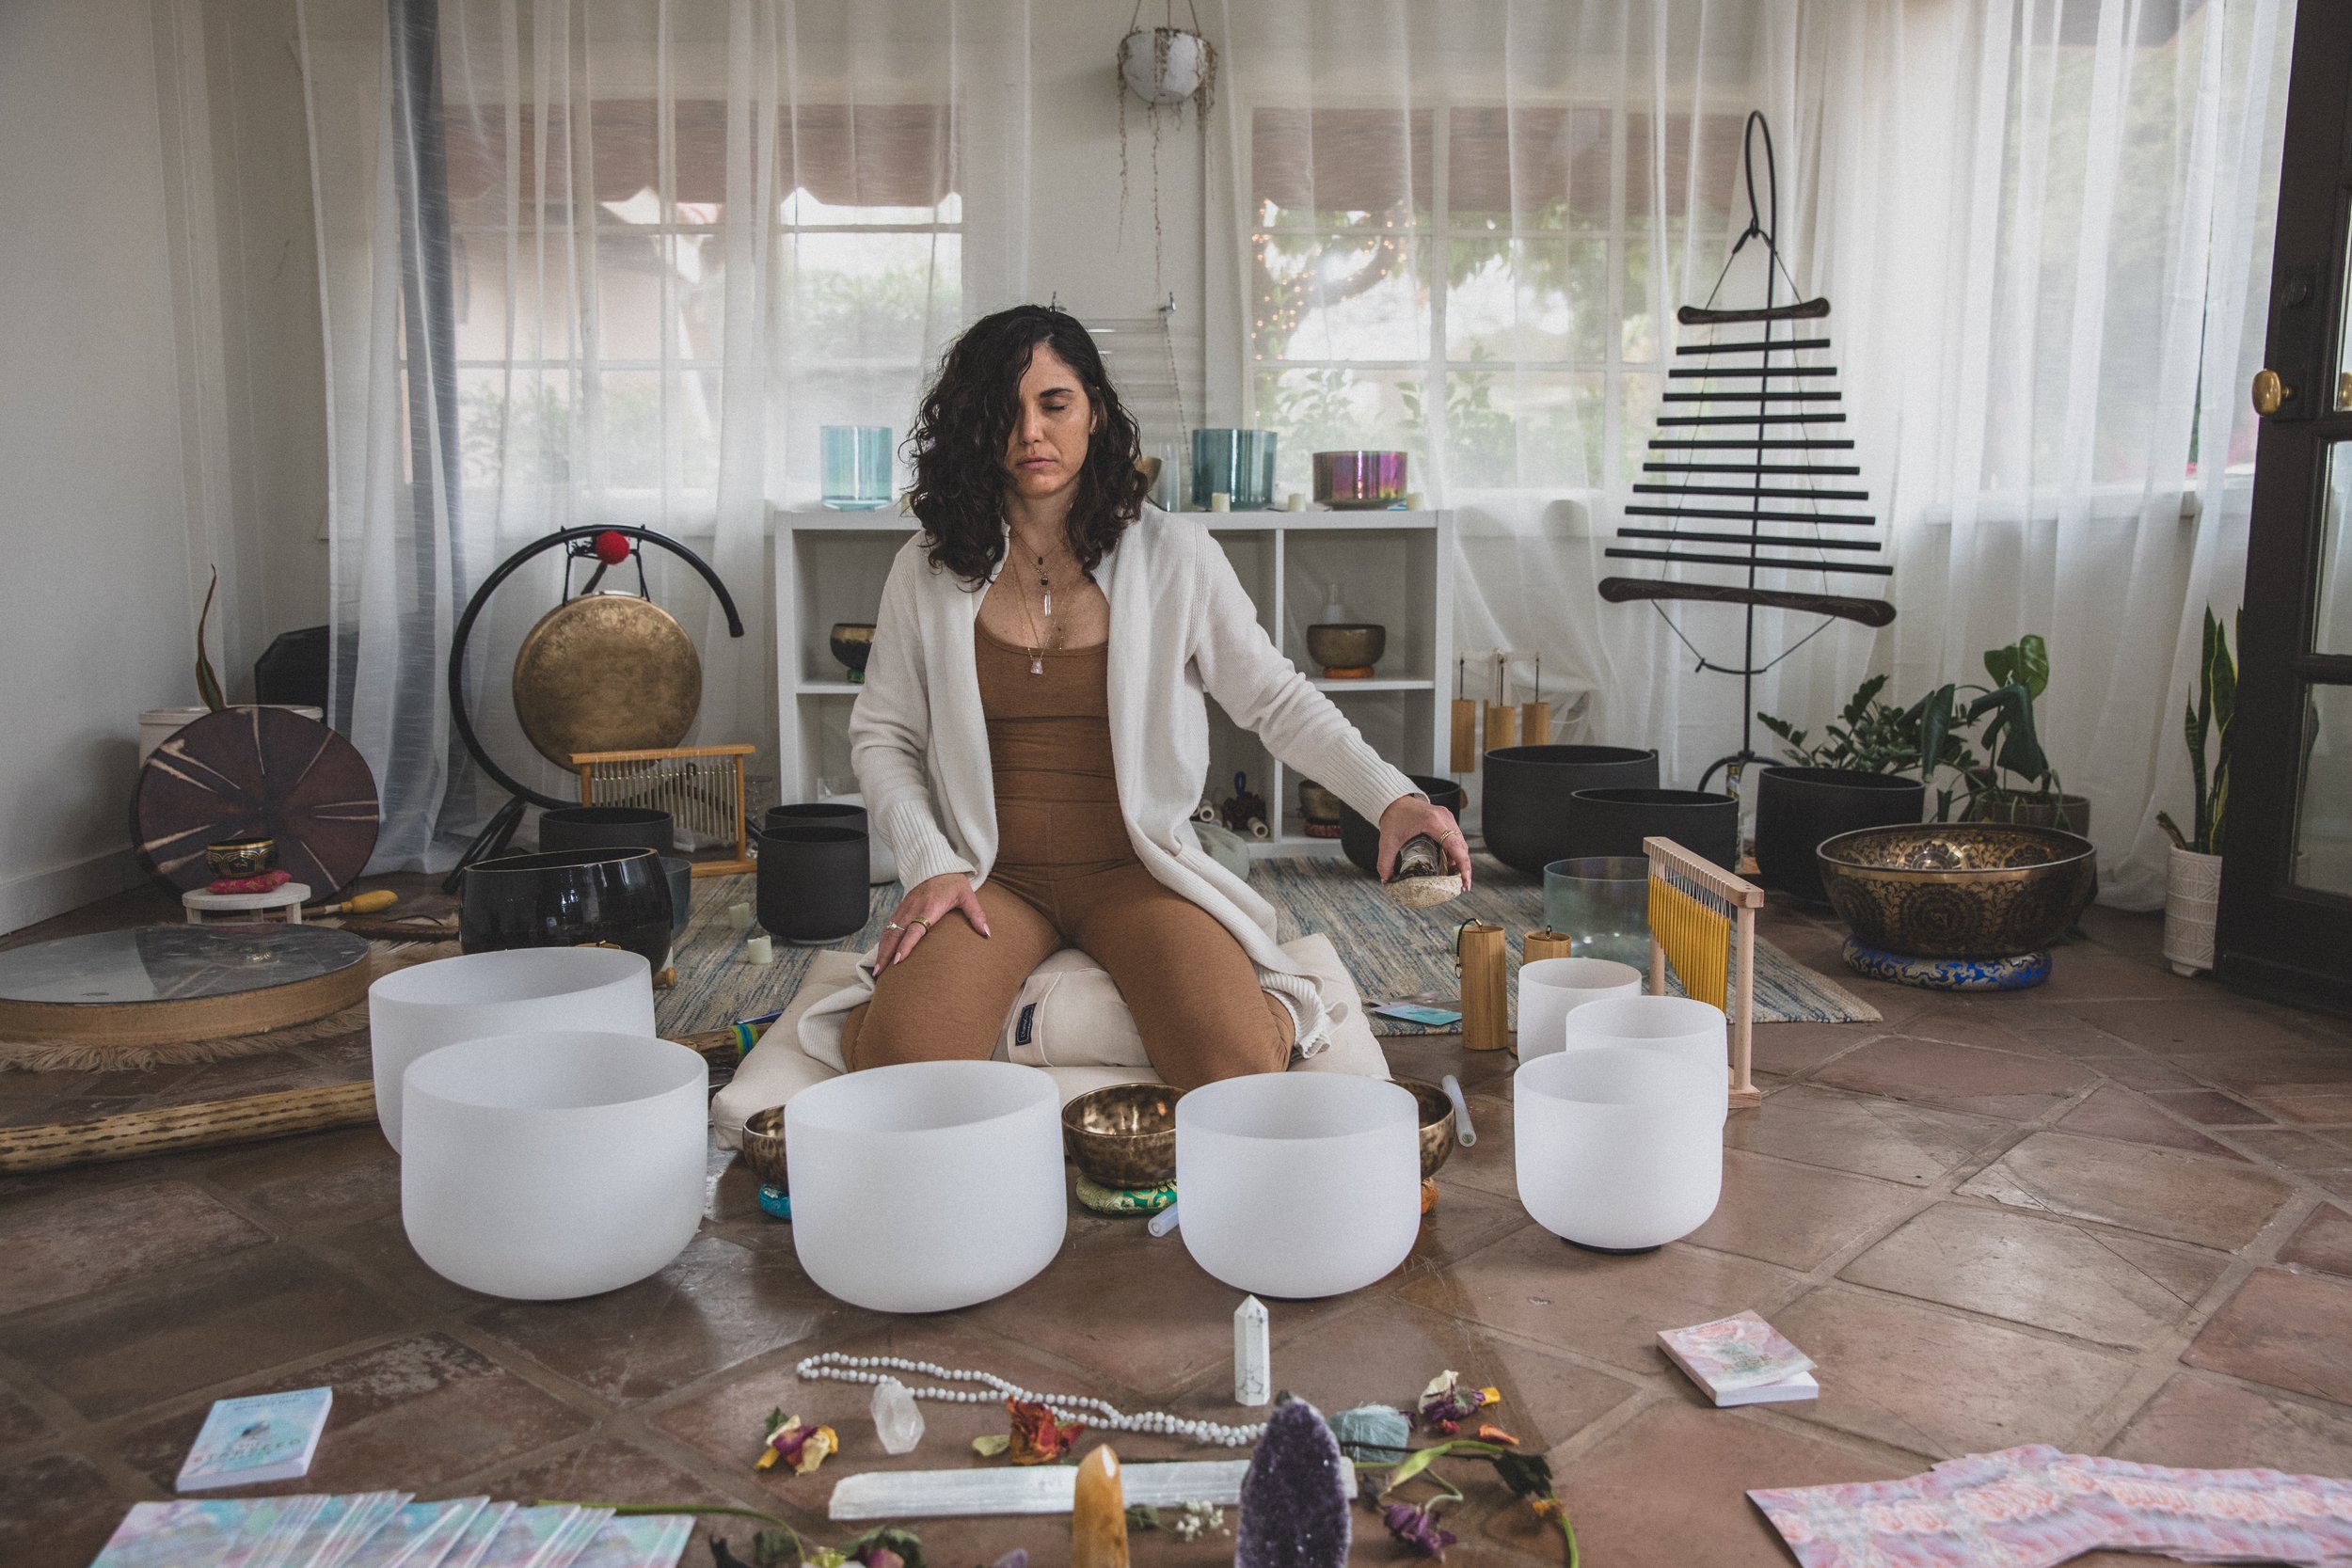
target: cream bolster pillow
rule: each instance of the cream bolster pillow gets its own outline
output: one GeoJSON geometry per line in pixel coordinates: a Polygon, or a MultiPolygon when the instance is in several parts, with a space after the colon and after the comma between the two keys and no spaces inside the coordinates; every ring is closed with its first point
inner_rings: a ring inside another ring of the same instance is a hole
{"type": "MultiPolygon", "coordinates": [[[[1156,1079],[1129,1008],[1106,972],[1082,951],[1067,948],[1051,956],[1031,974],[1007,1016],[993,1056],[1051,1071],[1066,1099],[1092,1087],[1156,1079]]],[[[786,1103],[801,1089],[839,1073],[839,1020],[865,996],[857,953],[819,952],[791,1003],[713,1101],[711,1120],[723,1147],[737,1147],[743,1118],[760,1109],[786,1103]]],[[[1389,1070],[1354,985],[1327,938],[1317,933],[1284,944],[1283,950],[1320,982],[1332,1019],[1328,1048],[1311,1060],[1294,1060],[1293,1070],[1327,1070],[1386,1078],[1389,1070]]]]}

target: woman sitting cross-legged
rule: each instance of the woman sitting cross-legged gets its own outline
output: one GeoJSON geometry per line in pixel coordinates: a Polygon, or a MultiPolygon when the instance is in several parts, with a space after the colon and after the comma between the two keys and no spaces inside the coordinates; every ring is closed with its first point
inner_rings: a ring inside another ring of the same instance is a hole
{"type": "Polygon", "coordinates": [[[1320,1050],[1331,1022],[1316,980],[1277,946],[1273,908],[1201,849],[1191,826],[1210,762],[1205,691],[1282,761],[1380,824],[1380,869],[1417,833],[1438,838],[1467,882],[1470,857],[1451,816],[1423,798],[1273,645],[1223,552],[1200,525],[1145,505],[1136,431],[1085,328],[1061,311],[1024,306],[978,321],[951,348],[913,434],[919,534],[899,553],[886,582],[865,681],[850,724],[853,764],[876,829],[894,848],[907,890],[879,944],[873,997],[845,1019],[842,1055],[851,1069],[918,1060],[989,1057],[1025,977],[1057,948],[1077,946],[1104,967],[1127,1003],[1155,1070],[1177,1088],[1286,1067],[1295,1052],[1320,1050]]]}

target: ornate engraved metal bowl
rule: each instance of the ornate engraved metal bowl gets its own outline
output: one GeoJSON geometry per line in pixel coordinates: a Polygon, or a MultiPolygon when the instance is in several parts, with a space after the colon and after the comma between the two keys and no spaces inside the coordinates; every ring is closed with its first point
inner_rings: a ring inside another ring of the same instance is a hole
{"type": "Polygon", "coordinates": [[[1134,1084],[1110,1086],[1077,1096],[1063,1106],[1061,1114],[1065,1154],[1086,1177],[1114,1190],[1153,1188],[1175,1179],[1175,1106],[1180,1091],[1165,1085],[1134,1084]]]}
{"type": "Polygon", "coordinates": [[[1932,823],[1864,829],[1830,837],[1817,848],[1822,882],[1830,901],[1862,943],[1892,953],[1930,958],[1995,958],[2030,952],[2051,943],[2075,921],[2095,892],[2094,847],[2081,836],[2055,830],[2012,825],[1932,823]]]}
{"type": "Polygon", "coordinates": [[[1420,1080],[1399,1079],[1395,1082],[1415,1095],[1419,1115],[1419,1142],[1422,1179],[1428,1180],[1445,1164],[1457,1143],[1452,1101],[1439,1085],[1420,1080]]]}
{"type": "Polygon", "coordinates": [[[780,1106],[755,1112],[744,1120],[739,1153],[759,1183],[788,1193],[786,1154],[785,1108],[780,1106]]]}

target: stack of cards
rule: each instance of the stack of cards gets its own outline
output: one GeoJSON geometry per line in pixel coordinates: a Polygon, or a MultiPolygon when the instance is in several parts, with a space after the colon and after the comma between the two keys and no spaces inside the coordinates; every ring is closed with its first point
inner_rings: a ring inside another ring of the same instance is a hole
{"type": "Polygon", "coordinates": [[[177,1478],[176,1490],[182,1493],[298,1478],[308,1471],[332,1403],[332,1388],[325,1386],[295,1391],[215,1401],[177,1478]]]}
{"type": "Polygon", "coordinates": [[[609,1510],[561,1505],[529,1508],[479,1497],[419,1504],[404,1492],[372,1494],[188,1500],[134,1505],[91,1568],[675,1568],[691,1534],[693,1521],[683,1514],[614,1517],[609,1510]]]}
{"type": "Polygon", "coordinates": [[[2352,1561],[2352,1482],[2258,1469],[2217,1471],[2169,1468],[2094,1456],[2069,1455],[2042,1444],[1948,1461],[1921,1475],[1896,1481],[1749,1492],[1805,1568],[1954,1568],[1993,1562],[2011,1568],[2049,1568],[2096,1549],[2153,1553],[2198,1562],[2273,1562],[2339,1568],[2352,1561]]]}
{"type": "Polygon", "coordinates": [[[1666,1354],[1722,1407],[1808,1400],[1818,1397],[1820,1386],[1811,1373],[1814,1362],[1752,1310],[1687,1328],[1661,1331],[1659,1337],[1666,1354]]]}

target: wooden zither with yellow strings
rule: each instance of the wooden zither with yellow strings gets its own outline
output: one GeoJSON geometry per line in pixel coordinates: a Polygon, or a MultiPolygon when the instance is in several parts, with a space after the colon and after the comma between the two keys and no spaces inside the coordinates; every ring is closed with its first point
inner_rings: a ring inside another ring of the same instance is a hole
{"type": "Polygon", "coordinates": [[[1669,964],[1689,996],[1723,1009],[1728,1025],[1728,1102],[1733,1109],[1760,1106],[1763,1095],[1752,1083],[1752,1042],[1756,911],[1765,903],[1762,890],[1669,840],[1653,836],[1643,840],[1648,863],[1648,913],[1651,935],[1649,993],[1664,995],[1669,964]]]}

